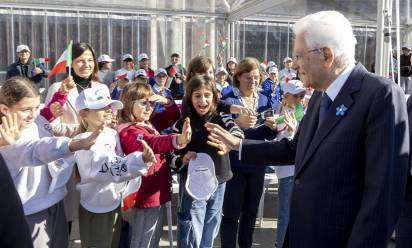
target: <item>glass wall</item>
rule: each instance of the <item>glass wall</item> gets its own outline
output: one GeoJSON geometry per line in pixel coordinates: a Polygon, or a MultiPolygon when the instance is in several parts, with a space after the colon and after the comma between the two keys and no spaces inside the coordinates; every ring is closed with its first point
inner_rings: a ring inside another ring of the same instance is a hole
{"type": "MultiPolygon", "coordinates": [[[[235,23],[235,29],[237,34],[235,38],[235,56],[239,58],[251,56],[257,58],[261,61],[274,61],[278,66],[282,67],[283,58],[287,56],[292,57],[293,47],[293,33],[292,29],[293,23],[282,23],[247,21],[240,21],[235,23]]],[[[357,41],[355,59],[365,65],[366,68],[370,69],[374,61],[375,51],[375,42],[376,28],[362,27],[354,26],[354,31],[357,41]]]]}
{"type": "MultiPolygon", "coordinates": [[[[97,55],[106,53],[116,60],[113,65],[114,70],[121,67],[121,58],[123,53],[131,53],[136,59],[138,54],[144,52],[148,54],[151,59],[151,67],[155,69],[159,67],[166,67],[170,61],[170,55],[175,52],[181,55],[183,64],[188,63],[191,58],[199,54],[209,56],[214,60],[218,54],[219,33],[226,37],[226,26],[224,20],[210,17],[170,16],[160,16],[145,14],[117,14],[93,12],[46,10],[35,10],[0,8],[0,58],[0,79],[4,79],[7,66],[17,60],[15,49],[18,44],[26,44],[32,49],[32,57],[48,57],[53,60],[47,66],[50,70],[55,62],[63,52],[70,40],[88,42],[94,47],[97,55]]],[[[227,57],[227,51],[223,51],[223,57],[227,57]]],[[[59,77],[50,81],[61,79],[59,77]]]]}
{"type": "MultiPolygon", "coordinates": [[[[129,53],[136,57],[141,52],[147,53],[151,59],[151,68],[164,67],[168,65],[170,55],[175,52],[180,54],[184,65],[188,63],[191,58],[199,54],[209,56],[216,62],[219,56],[225,62],[228,56],[229,49],[223,47],[223,42],[229,42],[228,25],[223,18],[200,16],[182,16],[142,14],[122,14],[105,12],[48,10],[33,10],[10,8],[0,8],[0,58],[0,79],[4,79],[7,66],[16,60],[15,47],[19,44],[26,44],[30,46],[33,57],[49,57],[53,61],[47,66],[49,70],[65,49],[70,40],[87,42],[91,44],[99,55],[105,53],[116,59],[113,65],[114,70],[120,67],[122,54],[129,53]]],[[[239,59],[249,56],[256,57],[261,61],[272,60],[281,67],[284,56],[292,56],[293,39],[292,30],[293,23],[282,22],[241,20],[233,24],[234,33],[233,45],[234,56],[239,59]]],[[[370,69],[374,61],[375,45],[375,28],[364,26],[355,26],[354,30],[358,43],[356,49],[356,59],[370,69]]]]}

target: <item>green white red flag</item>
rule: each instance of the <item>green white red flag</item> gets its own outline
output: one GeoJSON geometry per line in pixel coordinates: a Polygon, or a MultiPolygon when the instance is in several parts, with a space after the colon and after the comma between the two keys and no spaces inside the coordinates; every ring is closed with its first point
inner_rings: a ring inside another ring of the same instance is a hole
{"type": "Polygon", "coordinates": [[[66,67],[70,67],[69,69],[71,68],[72,60],[72,46],[73,42],[71,40],[67,48],[60,57],[48,75],[48,78],[50,78],[55,75],[61,73],[66,73],[66,67]]]}

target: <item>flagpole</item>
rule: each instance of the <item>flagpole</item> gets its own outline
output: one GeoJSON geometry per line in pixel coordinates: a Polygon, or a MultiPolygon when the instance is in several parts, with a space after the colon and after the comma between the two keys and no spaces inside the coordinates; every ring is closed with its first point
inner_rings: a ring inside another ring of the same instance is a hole
{"type": "Polygon", "coordinates": [[[69,77],[71,77],[71,70],[72,56],[72,42],[74,41],[70,40],[69,47],[70,47],[70,51],[67,52],[71,54],[67,56],[70,56],[71,60],[68,66],[69,67],[68,74],[69,72],[69,77]]]}

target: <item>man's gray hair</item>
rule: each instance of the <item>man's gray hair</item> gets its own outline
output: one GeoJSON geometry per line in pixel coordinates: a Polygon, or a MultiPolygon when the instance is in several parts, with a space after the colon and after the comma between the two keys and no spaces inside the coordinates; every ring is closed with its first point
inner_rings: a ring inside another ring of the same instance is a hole
{"type": "Polygon", "coordinates": [[[294,26],[293,29],[295,36],[302,33],[307,46],[311,49],[317,49],[325,47],[332,49],[335,55],[335,59],[338,66],[346,66],[355,63],[355,46],[357,42],[353,32],[352,27],[348,19],[340,13],[336,11],[322,11],[304,17],[297,22],[294,26]]]}

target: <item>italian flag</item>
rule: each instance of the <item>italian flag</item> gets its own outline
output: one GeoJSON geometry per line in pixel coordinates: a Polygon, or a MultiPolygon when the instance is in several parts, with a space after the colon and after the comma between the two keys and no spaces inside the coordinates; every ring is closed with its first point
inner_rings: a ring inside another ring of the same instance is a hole
{"type": "MultiPolygon", "coordinates": [[[[71,40],[67,48],[63,53],[58,60],[55,65],[49,73],[48,75],[48,79],[57,74],[62,73],[66,73],[66,67],[71,67],[72,61],[72,46],[73,42],[71,40]]],[[[70,74],[70,69],[69,72],[70,74]]]]}
{"type": "Polygon", "coordinates": [[[122,74],[116,75],[116,79],[120,80],[126,78],[128,76],[127,72],[125,72],[122,74]]]}
{"type": "Polygon", "coordinates": [[[202,49],[205,49],[209,47],[209,43],[208,40],[205,40],[202,46],[202,49]]]}
{"type": "Polygon", "coordinates": [[[52,59],[46,57],[44,58],[33,58],[33,62],[37,65],[38,64],[45,64],[46,62],[50,62],[51,60],[52,59]]]}

